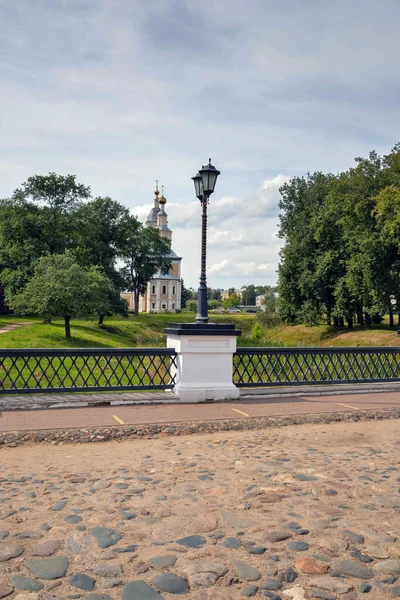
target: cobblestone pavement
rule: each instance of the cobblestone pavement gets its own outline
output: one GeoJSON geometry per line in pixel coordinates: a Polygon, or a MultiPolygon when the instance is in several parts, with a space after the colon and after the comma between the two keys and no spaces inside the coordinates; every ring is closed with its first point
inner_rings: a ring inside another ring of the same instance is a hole
{"type": "Polygon", "coordinates": [[[179,596],[197,600],[226,600],[243,598],[349,600],[368,598],[372,600],[400,597],[400,421],[389,421],[291,426],[283,429],[255,430],[84,445],[25,445],[15,448],[2,447],[0,457],[0,598],[23,600],[53,600],[71,598],[90,600],[167,600],[179,596]]]}

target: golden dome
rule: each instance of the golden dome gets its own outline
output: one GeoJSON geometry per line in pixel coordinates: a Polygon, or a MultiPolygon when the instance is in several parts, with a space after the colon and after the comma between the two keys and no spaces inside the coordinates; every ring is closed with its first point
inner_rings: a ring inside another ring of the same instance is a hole
{"type": "Polygon", "coordinates": [[[160,204],[164,205],[167,201],[165,197],[164,196],[164,186],[162,186],[162,194],[160,198],[159,199],[159,204],[160,204]]]}

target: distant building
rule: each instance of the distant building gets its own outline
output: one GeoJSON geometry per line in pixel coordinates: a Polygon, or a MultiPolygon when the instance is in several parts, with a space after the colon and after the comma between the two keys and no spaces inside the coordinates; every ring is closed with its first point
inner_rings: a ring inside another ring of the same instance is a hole
{"type": "MultiPolygon", "coordinates": [[[[139,300],[139,312],[177,312],[181,310],[181,293],[182,289],[181,270],[181,259],[172,249],[169,257],[172,263],[170,270],[166,275],[159,272],[148,282],[146,293],[139,300]]],[[[154,205],[149,214],[146,221],[145,226],[158,228],[162,237],[172,240],[172,232],[168,226],[168,218],[164,208],[167,201],[163,194],[159,197],[158,184],[155,191],[154,205]]],[[[128,309],[134,310],[134,294],[129,292],[121,294],[128,302],[128,309]]]]}
{"type": "MultiPolygon", "coordinates": [[[[239,297],[240,301],[242,301],[246,291],[245,287],[244,289],[235,289],[233,293],[234,293],[239,297]]],[[[230,294],[229,295],[229,290],[222,290],[221,293],[221,300],[223,301],[227,299],[230,294]]]]}

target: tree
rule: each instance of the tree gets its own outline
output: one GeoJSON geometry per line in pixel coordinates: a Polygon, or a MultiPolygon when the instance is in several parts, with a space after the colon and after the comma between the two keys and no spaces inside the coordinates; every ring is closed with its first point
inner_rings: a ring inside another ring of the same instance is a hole
{"type": "Polygon", "coordinates": [[[237,293],[232,293],[222,302],[222,306],[226,309],[230,307],[235,307],[239,305],[240,303],[240,298],[237,293]]]}
{"type": "MultiPolygon", "coordinates": [[[[125,225],[129,218],[129,209],[108,197],[98,197],[80,206],[73,216],[76,232],[76,248],[74,252],[80,264],[86,266],[95,265],[101,267],[112,284],[112,291],[109,298],[112,313],[127,316],[127,309],[120,295],[125,284],[117,266],[117,260],[125,241],[125,225]]],[[[99,314],[99,325],[103,324],[105,314],[99,314]]]]}
{"type": "Polygon", "coordinates": [[[400,255],[400,145],[396,145],[388,155],[382,157],[372,151],[367,158],[356,158],[355,166],[335,176],[316,173],[300,178],[295,178],[281,188],[280,236],[286,239],[279,267],[280,312],[285,321],[303,320],[308,323],[317,322],[324,313],[329,324],[333,316],[335,325],[343,326],[345,319],[350,329],[356,320],[360,325],[368,327],[373,323],[379,323],[383,315],[389,313],[390,327],[394,326],[393,310],[399,311],[400,255]]]}
{"type": "Polygon", "coordinates": [[[208,303],[208,307],[210,310],[214,310],[218,308],[220,306],[220,302],[219,302],[216,300],[209,300],[208,303]]]}
{"type": "Polygon", "coordinates": [[[48,319],[52,317],[64,317],[65,334],[66,338],[71,338],[70,325],[71,319],[95,314],[106,314],[110,308],[109,295],[112,288],[110,281],[98,267],[92,266],[88,268],[80,266],[71,252],[66,252],[65,254],[43,256],[38,262],[32,278],[20,293],[13,297],[8,297],[7,301],[16,312],[36,314],[48,319]]]}
{"type": "Polygon", "coordinates": [[[83,202],[91,197],[90,187],[76,182],[76,177],[72,175],[62,176],[52,172],[47,175],[35,175],[31,177],[18,189],[13,193],[13,200],[28,201],[41,207],[40,218],[42,229],[42,234],[47,244],[47,250],[50,254],[61,253],[74,245],[72,240],[74,225],[73,219],[69,218],[83,202]]]}
{"type": "Polygon", "coordinates": [[[197,312],[197,302],[193,300],[191,300],[190,302],[189,300],[187,307],[190,312],[197,312]]]}
{"type": "Polygon", "coordinates": [[[188,289],[184,286],[184,282],[182,278],[181,298],[181,308],[186,308],[187,304],[192,298],[192,293],[190,289],[188,289]]]}
{"type": "Polygon", "coordinates": [[[256,292],[256,288],[254,284],[249,284],[242,287],[245,290],[243,296],[244,302],[246,306],[250,305],[251,306],[255,306],[256,302],[256,296],[258,295],[256,292]]]}
{"type": "Polygon", "coordinates": [[[171,248],[170,241],[160,236],[159,230],[152,227],[143,227],[133,215],[125,220],[124,227],[124,242],[121,248],[121,253],[120,257],[124,264],[120,272],[125,284],[126,289],[134,293],[135,314],[138,315],[139,309],[139,296],[144,294],[148,283],[153,276],[159,271],[167,274],[171,266],[171,259],[169,256],[171,248]]]}
{"type": "Polygon", "coordinates": [[[48,175],[31,177],[18,189],[14,191],[12,198],[0,201],[0,276],[7,294],[15,295],[27,282],[32,275],[37,261],[42,256],[48,253],[52,254],[63,253],[70,248],[76,248],[78,244],[76,233],[77,229],[74,217],[76,210],[81,206],[82,202],[90,197],[90,188],[76,182],[75,177],[71,175],[63,176],[50,173],[48,175]]]}

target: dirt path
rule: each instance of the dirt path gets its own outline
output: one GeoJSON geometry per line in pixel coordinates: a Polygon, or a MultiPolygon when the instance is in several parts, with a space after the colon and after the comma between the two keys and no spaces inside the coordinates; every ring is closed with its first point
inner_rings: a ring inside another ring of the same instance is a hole
{"type": "Polygon", "coordinates": [[[19,322],[21,323],[17,323],[6,325],[2,327],[0,327],[0,334],[3,334],[9,331],[11,331],[20,328],[20,327],[30,325],[34,323],[32,322],[19,322]]]}

